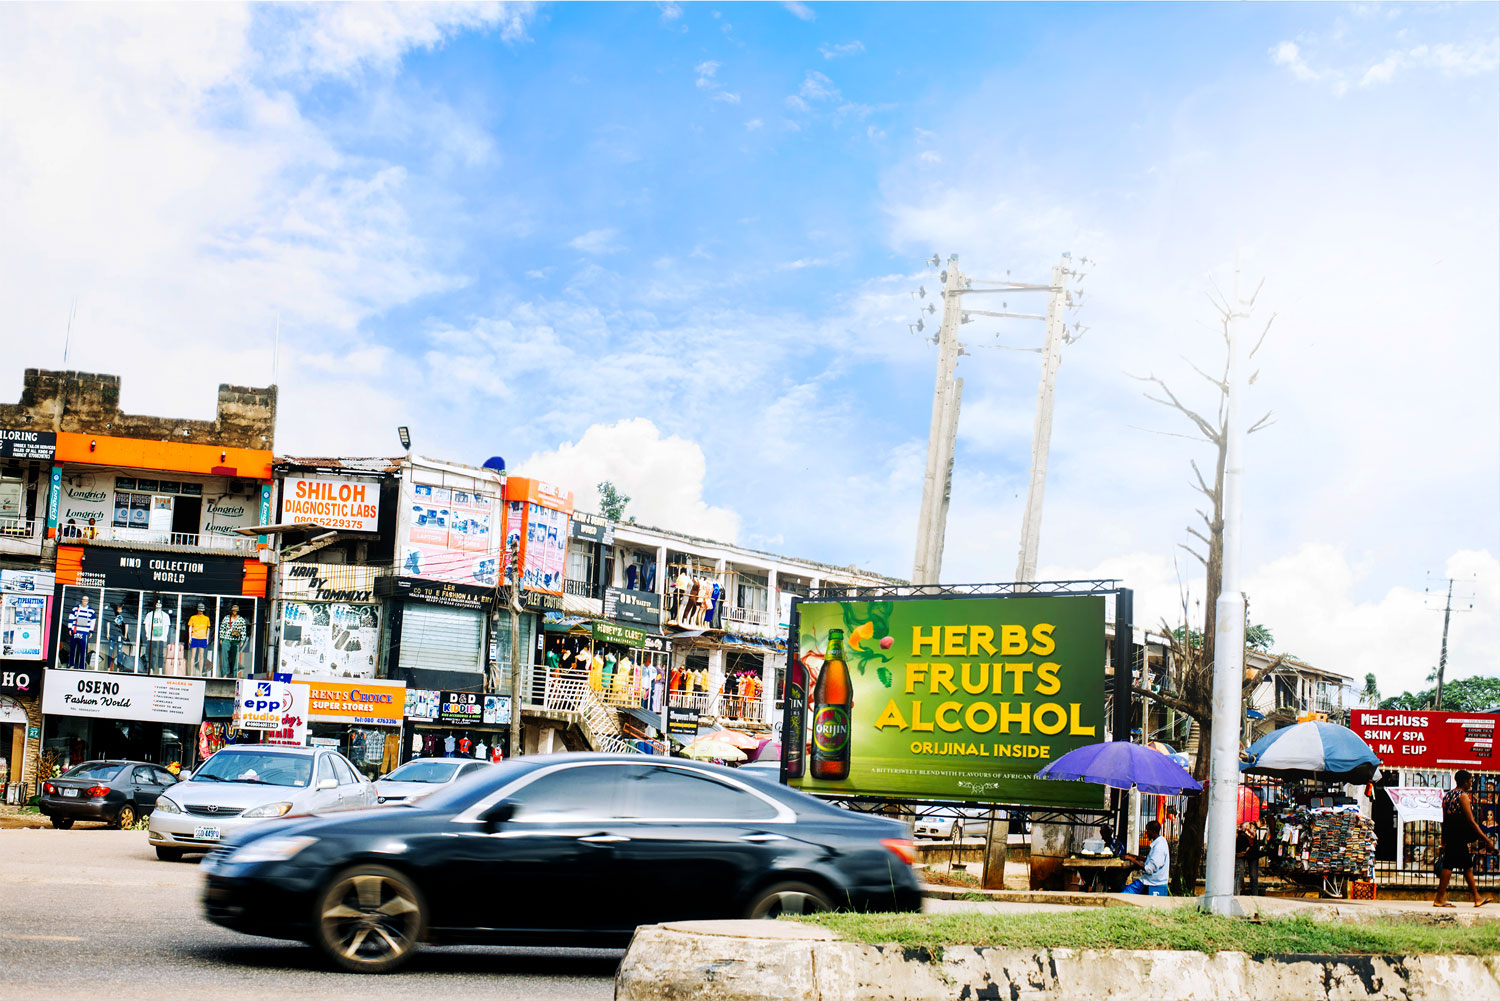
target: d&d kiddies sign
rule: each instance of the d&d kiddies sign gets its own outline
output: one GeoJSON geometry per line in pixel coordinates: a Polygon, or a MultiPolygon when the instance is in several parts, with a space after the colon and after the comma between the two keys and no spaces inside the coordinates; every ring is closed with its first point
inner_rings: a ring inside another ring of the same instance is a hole
{"type": "Polygon", "coordinates": [[[809,706],[792,708],[785,725],[789,782],[805,791],[943,798],[1055,806],[1099,806],[1103,799],[1099,785],[1035,779],[1035,771],[1066,752],[1104,739],[1104,598],[1100,596],[1033,596],[1008,598],[899,599],[867,602],[799,602],[794,674],[801,672],[809,706]],[[840,645],[832,640],[834,632],[842,633],[842,668],[831,662],[840,645]]]}

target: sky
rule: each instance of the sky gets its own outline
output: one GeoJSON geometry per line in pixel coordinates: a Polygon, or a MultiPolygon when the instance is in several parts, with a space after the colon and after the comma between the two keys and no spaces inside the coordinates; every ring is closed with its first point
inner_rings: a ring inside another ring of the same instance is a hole
{"type": "MultiPolygon", "coordinates": [[[[601,479],[619,484],[640,522],[898,577],[910,575],[936,354],[910,327],[940,280],[925,259],[955,255],[971,277],[1044,282],[1064,251],[1088,273],[1059,376],[1037,573],[1044,579],[1113,577],[1134,588],[1139,625],[1201,616],[1202,572],[1186,549],[1199,504],[1189,463],[1213,464],[1185,419],[1145,399],[1141,377],[1158,375],[1193,408],[1213,408],[1213,388],[1194,371],[1222,366],[1223,341],[1211,295],[1260,289],[1244,329],[1267,332],[1244,412],[1274,420],[1246,442],[1241,553],[1251,620],[1270,627],[1281,650],[1359,679],[1373,671],[1386,695],[1420,687],[1438,657],[1443,615],[1430,590],[1457,579],[1447,676],[1500,673],[1500,8],[1493,4],[681,4],[0,5],[0,335],[0,398],[18,399],[25,366],[119,373],[126,411],[209,418],[218,382],[279,386],[278,453],[396,454],[396,426],[410,426],[415,452],[478,465],[490,456],[574,490],[586,510],[601,479]]],[[[964,389],[943,580],[998,583],[1014,576],[1040,371],[1037,354],[980,348],[1039,346],[1040,323],[981,319],[962,328],[964,389]]]]}

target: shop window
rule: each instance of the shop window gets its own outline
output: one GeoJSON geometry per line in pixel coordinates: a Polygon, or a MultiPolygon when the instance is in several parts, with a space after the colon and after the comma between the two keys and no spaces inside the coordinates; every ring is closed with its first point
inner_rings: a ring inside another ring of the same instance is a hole
{"type": "Polygon", "coordinates": [[[66,586],[63,590],[62,608],[58,627],[57,662],[59,666],[82,670],[99,668],[98,642],[103,596],[103,589],[66,586]]]}
{"type": "Polygon", "coordinates": [[[592,543],[574,539],[569,541],[565,569],[566,579],[587,585],[592,579],[595,545],[592,543]]]}
{"type": "Polygon", "coordinates": [[[97,648],[97,659],[103,669],[129,673],[141,673],[139,659],[140,591],[124,589],[107,589],[103,592],[97,648]]]}
{"type": "Polygon", "coordinates": [[[736,604],[738,608],[755,611],[765,611],[768,607],[768,589],[766,579],[740,574],[737,579],[736,590],[736,604]]]}

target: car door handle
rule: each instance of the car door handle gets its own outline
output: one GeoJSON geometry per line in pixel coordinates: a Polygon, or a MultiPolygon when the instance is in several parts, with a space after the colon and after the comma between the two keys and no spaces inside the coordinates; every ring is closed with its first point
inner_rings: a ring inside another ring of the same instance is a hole
{"type": "Polygon", "coordinates": [[[763,842],[784,841],[789,839],[782,835],[771,833],[759,833],[743,836],[740,840],[748,842],[763,842]]]}
{"type": "Polygon", "coordinates": [[[628,836],[614,835],[600,834],[602,835],[587,836],[578,838],[579,841],[594,844],[604,844],[625,842],[631,840],[628,836]]]}

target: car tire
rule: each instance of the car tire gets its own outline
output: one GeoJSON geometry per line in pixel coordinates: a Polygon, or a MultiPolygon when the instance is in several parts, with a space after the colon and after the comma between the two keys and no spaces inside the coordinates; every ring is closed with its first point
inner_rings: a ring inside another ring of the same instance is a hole
{"type": "Polygon", "coordinates": [[[315,901],[313,943],[338,967],[351,972],[382,973],[395,970],[409,960],[425,933],[427,909],[422,893],[406,875],[385,866],[361,865],[338,872],[315,901]]]}
{"type": "Polygon", "coordinates": [[[180,862],[184,856],[184,850],[166,847],[156,847],[155,851],[158,859],[167,862],[180,862]]]}
{"type": "Polygon", "coordinates": [[[136,820],[136,814],[134,806],[129,802],[120,807],[110,824],[113,828],[124,830],[132,826],[136,820]]]}
{"type": "Polygon", "coordinates": [[[808,883],[795,881],[788,881],[767,886],[753,895],[745,911],[744,917],[751,919],[775,918],[785,914],[805,914],[831,910],[834,904],[824,891],[808,883]]]}
{"type": "Polygon", "coordinates": [[[56,817],[52,817],[50,820],[53,827],[57,829],[67,830],[73,827],[74,823],[74,818],[56,817]]]}

